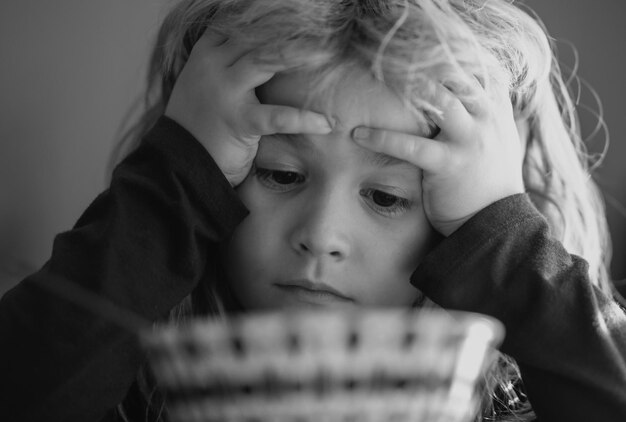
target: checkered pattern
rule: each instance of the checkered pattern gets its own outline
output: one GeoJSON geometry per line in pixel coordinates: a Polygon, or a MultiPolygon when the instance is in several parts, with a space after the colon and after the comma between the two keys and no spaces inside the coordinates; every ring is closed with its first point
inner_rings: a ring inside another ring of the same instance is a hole
{"type": "Polygon", "coordinates": [[[477,404],[476,387],[502,336],[502,327],[498,322],[480,315],[439,311],[361,309],[348,311],[300,312],[290,311],[242,316],[225,320],[195,320],[184,326],[163,326],[145,334],[143,339],[155,374],[167,398],[170,415],[177,422],[248,421],[431,421],[468,421],[475,415],[477,404]]]}

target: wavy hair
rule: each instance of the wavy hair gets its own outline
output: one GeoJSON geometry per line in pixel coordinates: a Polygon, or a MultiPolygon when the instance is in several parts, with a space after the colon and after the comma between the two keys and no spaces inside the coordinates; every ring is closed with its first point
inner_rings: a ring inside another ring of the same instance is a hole
{"type": "MultiPolygon", "coordinates": [[[[416,110],[438,111],[424,99],[442,77],[458,75],[475,76],[485,85],[494,80],[508,87],[515,116],[526,146],[523,170],[526,189],[537,208],[548,220],[553,235],[561,241],[570,253],[584,257],[589,264],[590,280],[602,290],[609,291],[607,266],[610,258],[610,247],[602,197],[590,174],[593,164],[582,139],[575,104],[563,79],[553,47],[541,22],[528,10],[506,0],[183,0],[176,5],[163,22],[151,59],[143,113],[138,122],[128,133],[117,152],[118,157],[133,147],[163,113],[177,77],[185,64],[193,46],[207,28],[258,51],[263,60],[286,62],[311,72],[316,78],[314,95],[322,95],[339,82],[347,69],[357,68],[366,70],[405,100],[406,104],[416,110]]],[[[483,412],[484,420],[525,420],[532,412],[520,389],[519,373],[513,360],[504,355],[492,373],[483,412]]]]}

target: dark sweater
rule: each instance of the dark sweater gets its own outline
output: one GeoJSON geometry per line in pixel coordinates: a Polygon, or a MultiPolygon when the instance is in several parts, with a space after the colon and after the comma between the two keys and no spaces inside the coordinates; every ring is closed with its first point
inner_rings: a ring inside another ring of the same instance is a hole
{"type": "MultiPolygon", "coordinates": [[[[138,321],[150,322],[164,316],[207,276],[207,268],[215,264],[215,249],[248,213],[206,150],[191,135],[170,119],[161,118],[139,147],[115,169],[110,187],[90,205],[73,229],[56,237],[51,258],[42,269],[5,294],[0,303],[0,420],[12,421],[98,421],[115,417],[113,410],[127,395],[145,358],[134,332],[124,325],[136,326],[138,321]],[[86,308],[75,303],[90,303],[86,308]]],[[[626,316],[613,299],[590,285],[584,260],[568,254],[558,242],[550,238],[546,223],[525,195],[515,195],[490,205],[434,249],[413,273],[412,282],[437,303],[447,308],[480,312],[500,318],[508,331],[502,350],[518,360],[529,397],[541,421],[626,421],[626,316]]]]}

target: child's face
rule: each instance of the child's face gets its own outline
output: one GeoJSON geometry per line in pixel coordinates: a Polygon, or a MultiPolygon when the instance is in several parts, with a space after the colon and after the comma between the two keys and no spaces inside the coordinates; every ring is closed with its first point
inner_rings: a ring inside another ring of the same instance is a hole
{"type": "Polygon", "coordinates": [[[351,138],[352,129],[361,125],[391,129],[425,136],[427,131],[391,92],[364,74],[355,74],[333,92],[332,102],[313,101],[307,104],[307,76],[301,72],[277,77],[258,90],[260,100],[265,103],[304,107],[329,115],[337,122],[330,135],[280,135],[264,137],[261,141],[253,170],[237,191],[251,213],[237,228],[229,245],[227,267],[234,293],[246,309],[316,306],[410,306],[420,294],[409,284],[410,276],[432,243],[434,232],[426,219],[421,200],[421,171],[410,164],[373,153],[357,145],[351,138]]]}

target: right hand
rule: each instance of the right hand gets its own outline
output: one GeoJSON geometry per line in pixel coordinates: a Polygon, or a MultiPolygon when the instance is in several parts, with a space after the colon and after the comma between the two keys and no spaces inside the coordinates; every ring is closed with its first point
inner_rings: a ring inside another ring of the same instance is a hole
{"type": "Polygon", "coordinates": [[[328,134],[332,129],[328,121],[323,115],[311,111],[285,106],[261,104],[255,94],[255,89],[269,80],[278,72],[288,70],[287,65],[261,63],[254,51],[247,51],[235,43],[207,30],[194,46],[188,60],[178,77],[164,114],[174,120],[192,134],[208,151],[232,186],[236,186],[244,180],[251,168],[261,136],[278,133],[328,134]]]}

